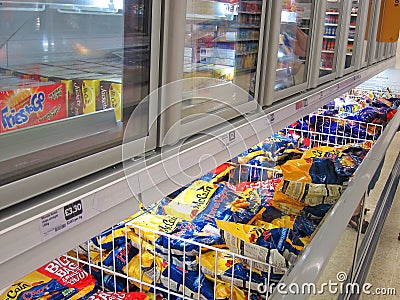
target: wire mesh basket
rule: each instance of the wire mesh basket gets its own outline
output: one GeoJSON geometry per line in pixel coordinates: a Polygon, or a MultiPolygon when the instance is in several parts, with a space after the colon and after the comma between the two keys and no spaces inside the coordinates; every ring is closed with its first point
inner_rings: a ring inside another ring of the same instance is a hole
{"type": "MultiPolygon", "coordinates": [[[[152,299],[267,299],[273,288],[289,267],[285,258],[275,250],[254,246],[252,248],[244,247],[240,240],[228,234],[224,236],[227,245],[222,244],[222,233],[210,225],[199,239],[191,239],[181,233],[185,231],[191,232],[196,227],[188,221],[181,224],[179,233],[169,234],[171,228],[175,226],[178,218],[169,216],[160,217],[163,222],[159,227],[163,230],[153,230],[142,226],[137,217],[125,221],[68,252],[66,256],[95,277],[101,290],[117,292],[144,291],[152,299]],[[212,241],[216,242],[211,245],[199,241],[212,241]],[[226,245],[237,249],[234,253],[226,245]]],[[[229,165],[240,173],[250,172],[252,179],[240,177],[234,178],[233,173],[229,173],[226,185],[232,189],[244,189],[243,184],[249,187],[260,188],[271,191],[271,197],[281,174],[280,170],[242,164],[231,164],[229,165]]],[[[292,256],[289,261],[293,263],[296,257],[292,256]]]]}
{"type": "Polygon", "coordinates": [[[305,129],[301,127],[302,125],[296,127],[292,126],[287,127],[281,131],[287,136],[290,136],[294,139],[302,142],[301,147],[304,148],[310,148],[324,145],[329,146],[339,146],[351,143],[358,144],[368,143],[371,147],[379,137],[383,130],[383,125],[352,120],[334,116],[329,116],[321,114],[322,111],[316,114],[311,114],[305,118],[308,121],[305,129]]]}
{"type": "MultiPolygon", "coordinates": [[[[106,233],[91,240],[68,252],[67,257],[95,276],[99,283],[99,288],[105,290],[130,292],[139,290],[146,292],[151,299],[251,299],[267,299],[272,289],[271,283],[278,281],[280,276],[286,272],[288,265],[275,266],[264,261],[268,257],[272,257],[268,249],[255,253],[253,257],[246,256],[213,246],[208,245],[158,231],[150,230],[129,222],[111,229],[106,233]],[[111,245],[107,245],[100,243],[99,248],[94,241],[102,239],[105,235],[110,236],[111,245]],[[162,240],[162,243],[153,242],[162,240]]],[[[236,243],[240,247],[239,241],[230,241],[236,243]]]]}
{"type": "MultiPolygon", "coordinates": [[[[132,219],[126,220],[70,251],[66,255],[70,260],[74,261],[95,277],[99,283],[99,289],[116,292],[145,291],[151,299],[267,299],[274,287],[295,261],[297,257],[291,253],[284,256],[275,249],[262,248],[243,243],[243,241],[211,226],[204,233],[197,232],[195,226],[189,222],[180,225],[182,230],[171,234],[170,228],[177,225],[178,218],[169,216],[159,220],[148,219],[146,227],[137,222],[139,215],[132,219]],[[194,236],[184,234],[192,231],[194,236]],[[222,239],[221,243],[216,242],[218,238],[222,239]],[[206,244],[206,240],[215,242],[206,244]]],[[[292,139],[299,148],[311,148],[324,145],[339,146],[349,143],[368,143],[373,144],[384,129],[382,125],[349,120],[335,116],[324,115],[319,111],[300,120],[300,125],[286,127],[281,133],[292,139]],[[302,122],[306,122],[307,126],[302,126],[302,122]]],[[[257,165],[229,162],[231,169],[225,180],[225,185],[231,189],[240,192],[247,188],[264,189],[266,197],[273,198],[275,189],[283,174],[279,168],[273,168],[257,165]]],[[[258,235],[268,234],[266,229],[258,235]]]]}

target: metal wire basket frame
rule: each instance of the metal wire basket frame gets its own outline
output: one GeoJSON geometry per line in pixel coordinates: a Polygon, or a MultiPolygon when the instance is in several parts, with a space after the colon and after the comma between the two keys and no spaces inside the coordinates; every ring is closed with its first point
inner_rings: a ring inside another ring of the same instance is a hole
{"type": "MultiPolygon", "coordinates": [[[[282,274],[287,272],[287,268],[281,268],[269,263],[223,249],[189,240],[182,237],[148,229],[128,221],[110,229],[112,250],[104,249],[101,243],[99,247],[95,247],[92,240],[90,240],[70,251],[66,255],[69,259],[86,268],[90,273],[98,272],[100,276],[99,289],[117,291],[117,284],[122,282],[126,292],[135,290],[150,291],[155,299],[160,299],[159,293],[163,292],[166,298],[175,297],[182,299],[206,299],[202,292],[202,286],[198,285],[196,290],[192,290],[185,286],[186,276],[182,276],[181,281],[176,283],[171,277],[171,269],[168,267],[168,274],[162,275],[162,271],[157,269],[157,259],[161,259],[169,265],[174,264],[181,268],[182,274],[189,272],[197,272],[199,279],[206,274],[213,284],[214,299],[221,299],[216,297],[218,284],[225,284],[230,290],[229,300],[233,298],[236,288],[239,287],[249,295],[257,293],[258,299],[267,299],[275,283],[270,274],[282,274]],[[222,274],[218,267],[218,260],[219,254],[231,258],[233,267],[237,264],[242,264],[249,272],[249,279],[245,282],[235,277],[234,267],[230,275],[222,274]],[[120,245],[116,245],[117,229],[124,229],[123,255],[125,271],[117,269],[118,253],[112,255],[112,264],[104,265],[104,258],[114,251],[120,245]],[[127,259],[132,248],[137,249],[139,257],[138,276],[132,276],[129,272],[131,261],[127,259]],[[202,258],[208,251],[213,251],[215,259],[213,272],[202,267],[202,258]],[[161,236],[167,239],[167,248],[160,249],[155,243],[151,243],[143,237],[151,235],[154,241],[161,236]],[[176,253],[171,246],[171,241],[180,241],[184,247],[180,253],[181,260],[176,259],[176,253]],[[152,267],[143,265],[142,254],[147,251],[153,255],[152,267]],[[254,282],[252,276],[260,270],[264,270],[267,275],[264,282],[254,282]],[[94,261],[90,255],[94,247],[100,256],[99,260],[94,261]],[[138,235],[135,241],[127,236],[131,230],[138,235]],[[187,258],[197,257],[193,262],[187,262],[187,258]],[[151,279],[151,283],[144,281],[145,276],[151,279]],[[192,253],[193,249],[199,249],[192,253]]],[[[287,127],[281,132],[302,139],[308,139],[308,143],[302,145],[302,148],[310,148],[323,145],[338,146],[348,143],[360,143],[369,142],[374,143],[383,129],[382,125],[361,122],[323,115],[317,113],[309,116],[315,119],[315,124],[326,124],[321,127],[316,126],[306,130],[287,127]],[[331,130],[334,124],[340,123],[345,129],[347,124],[356,131],[345,132],[339,130],[336,125],[336,130],[331,130]],[[322,128],[328,128],[329,134],[318,131],[322,128]],[[361,128],[370,134],[360,134],[361,128]]],[[[246,182],[252,187],[274,189],[274,180],[282,176],[281,170],[248,164],[238,164],[230,163],[240,175],[244,169],[251,176],[244,179],[240,176],[234,180],[230,172],[227,182],[232,188],[239,183],[246,182]]]]}

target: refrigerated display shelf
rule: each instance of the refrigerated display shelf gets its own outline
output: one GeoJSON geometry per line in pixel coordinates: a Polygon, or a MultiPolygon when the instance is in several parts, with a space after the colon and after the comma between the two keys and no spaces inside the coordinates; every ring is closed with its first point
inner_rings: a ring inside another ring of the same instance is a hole
{"type": "Polygon", "coordinates": [[[337,37],[336,36],[332,36],[324,35],[323,38],[328,39],[337,39],[337,37]]]}
{"type": "MultiPolygon", "coordinates": [[[[163,260],[167,266],[173,264],[184,269],[183,273],[189,272],[188,276],[201,276],[205,270],[210,270],[202,264],[203,257],[210,258],[211,251],[219,254],[214,257],[231,260],[241,269],[240,260],[246,262],[251,272],[253,267],[256,269],[262,266],[270,273],[276,267],[273,263],[267,264],[257,261],[252,257],[237,254],[231,250],[222,250],[200,242],[194,242],[187,236],[177,236],[160,232],[152,228],[154,224],[148,224],[151,228],[146,225],[141,226],[141,222],[132,217],[130,221],[125,221],[107,231],[106,235],[113,237],[112,249],[122,251],[115,255],[115,262],[124,256],[124,252],[135,255],[135,251],[132,247],[149,251],[150,255],[157,253],[157,260],[163,260]],[[204,268],[198,268],[189,260],[184,260],[193,256],[193,251],[198,247],[202,248],[198,258],[199,264],[204,268]],[[167,240],[168,243],[157,243],[152,245],[146,242],[148,236],[160,237],[160,240],[167,240]],[[184,264],[178,259],[182,256],[174,251],[183,251],[183,261],[188,262],[184,264]],[[185,243],[182,249],[177,243],[185,243]],[[121,242],[121,228],[124,235],[121,242]],[[114,246],[114,242],[119,243],[114,246]],[[209,253],[205,254],[208,249],[209,253]]],[[[97,273],[96,278],[99,282],[99,287],[103,290],[107,284],[107,289],[114,289],[106,277],[110,275],[115,280],[122,280],[128,283],[136,282],[138,287],[153,287],[154,285],[144,279],[135,272],[133,266],[142,270],[147,269],[146,263],[140,259],[142,253],[138,253],[139,262],[134,260],[121,262],[130,272],[121,271],[122,266],[112,263],[108,254],[109,246],[104,246],[108,249],[102,249],[103,245],[102,241],[106,234],[101,235],[80,245],[73,250],[68,252],[67,256],[70,260],[75,261],[86,270],[91,269],[93,274],[97,273]],[[98,266],[96,257],[100,255],[109,258],[105,260],[101,259],[98,266]],[[98,250],[94,246],[96,240],[100,244],[98,250]],[[89,251],[85,249],[90,249],[90,256],[88,255],[89,251]]],[[[311,137],[311,143],[303,145],[306,149],[326,143],[332,145],[342,145],[349,142],[361,143],[367,141],[372,142],[376,140],[375,133],[381,133],[381,125],[356,122],[358,128],[366,126],[368,132],[375,132],[372,136],[362,137],[356,134],[354,139],[337,131],[329,135],[329,143],[323,138],[327,136],[320,131],[319,127],[309,130],[288,128],[283,131],[287,132],[294,131],[302,137],[311,137]],[[372,126],[372,130],[368,130],[368,126],[372,126]]],[[[258,166],[242,164],[229,164],[236,169],[235,174],[251,174],[252,187],[262,186],[275,187],[275,179],[281,176],[279,171],[272,169],[258,166]],[[262,182],[267,179],[263,175],[267,175],[271,182],[262,182]],[[258,180],[252,177],[257,176],[258,180]]],[[[178,278],[165,272],[161,280],[162,286],[157,284],[157,288],[171,295],[182,296],[176,286],[168,284],[169,282],[178,278]]],[[[329,129],[337,121],[336,117],[315,114],[308,117],[316,119],[315,124],[320,123],[317,118],[329,123],[329,129]]],[[[248,185],[246,177],[229,176],[227,180],[229,188],[245,180],[248,185]]],[[[233,285],[235,275],[223,274],[222,281],[233,285]]],[[[206,273],[213,276],[210,285],[217,280],[217,271],[222,267],[219,265],[215,267],[214,275],[206,273]]],[[[209,293],[207,299],[217,299],[215,286],[212,297],[211,289],[203,293],[209,293]]],[[[354,127],[354,121],[339,118],[341,124],[346,124],[354,127]]],[[[181,285],[185,286],[185,279],[181,285]]],[[[253,282],[250,276],[249,281],[253,282]]]]}
{"type": "Polygon", "coordinates": [[[239,73],[244,72],[254,71],[256,68],[257,67],[250,67],[248,68],[239,68],[235,69],[235,72],[239,73]]]}
{"type": "Polygon", "coordinates": [[[238,11],[239,14],[248,14],[261,15],[261,12],[257,12],[245,11],[238,11]]]}
{"type": "Polygon", "coordinates": [[[258,38],[245,38],[229,39],[217,38],[213,41],[216,42],[228,43],[231,42],[242,42],[253,41],[257,41],[260,39],[258,38]]]}
{"type": "MultiPolygon", "coordinates": [[[[69,253],[71,261],[77,258],[80,266],[82,264],[87,267],[94,267],[93,271],[99,268],[101,272],[114,276],[118,276],[130,281],[134,281],[140,284],[141,283],[146,287],[146,281],[144,282],[139,278],[129,272],[128,277],[118,269],[110,267],[110,260],[106,263],[101,259],[100,266],[96,266],[96,264],[91,261],[92,254],[85,257],[85,249],[93,249],[92,244],[92,240],[76,248],[76,251],[70,251],[69,253]]],[[[350,120],[342,119],[341,118],[340,123],[347,124],[352,128],[354,126],[358,128],[366,126],[368,132],[373,132],[374,134],[368,137],[361,137],[359,133],[355,135],[345,136],[343,131],[342,133],[336,131],[329,135],[329,144],[340,145],[349,142],[362,142],[367,141],[374,142],[376,138],[375,134],[381,131],[382,126],[374,124],[367,124],[363,122],[355,122],[350,120]],[[369,126],[372,126],[371,130],[368,130],[369,126]],[[334,136],[334,140],[330,139],[334,136]],[[355,138],[354,140],[351,136],[355,138]]],[[[280,171],[269,168],[266,168],[257,166],[237,164],[229,164],[237,170],[236,174],[243,174],[243,171],[249,171],[250,174],[258,174],[258,180],[254,179],[250,179],[249,181],[260,184],[266,179],[262,176],[268,174],[268,179],[274,179],[280,176],[280,171]]],[[[131,242],[134,247],[141,243],[139,238],[143,236],[140,234],[148,231],[146,227],[138,226],[134,219],[124,223],[124,230],[129,235],[125,235],[125,248],[130,250],[131,242]],[[134,234],[130,235],[128,233],[133,228],[137,235],[139,241],[131,239],[134,234]]],[[[189,251],[184,251],[187,249],[195,245],[204,247],[204,248],[219,252],[220,251],[228,256],[233,256],[233,260],[235,261],[236,254],[228,251],[220,250],[214,247],[197,243],[193,243],[185,237],[176,237],[172,235],[165,235],[154,230],[148,230],[151,236],[152,235],[160,234],[175,244],[176,241],[183,241],[188,243],[187,248],[183,248],[183,256],[189,257],[189,251]]],[[[303,146],[306,148],[313,147],[319,144],[325,144],[323,136],[325,135],[320,131],[321,127],[317,127],[314,129],[309,130],[299,129],[301,130],[290,128],[284,130],[288,132],[294,131],[304,137],[309,136],[312,143],[303,146]]],[[[325,123],[328,122],[330,130],[331,131],[333,125],[336,121],[336,118],[317,114],[318,115],[310,115],[310,118],[316,118],[315,124],[319,124],[318,118],[325,123]]],[[[165,252],[168,253],[172,253],[170,258],[170,254],[168,254],[168,262],[173,262],[180,266],[174,253],[169,248],[171,243],[168,243],[168,248],[165,252]]],[[[228,183],[233,184],[237,184],[237,180],[241,182],[242,178],[237,179],[235,176],[229,176],[228,183]]],[[[121,233],[117,233],[118,228],[113,228],[111,235],[117,239],[117,236],[121,233]]],[[[100,254],[109,256],[105,249],[102,250],[102,244],[100,244],[100,254]]],[[[147,248],[152,253],[156,252],[155,248],[151,249],[147,248]]],[[[103,286],[102,277],[98,286],[103,286]]],[[[172,288],[173,293],[178,293],[178,291],[172,288]]],[[[160,254],[161,258],[165,259],[165,255],[160,254]]],[[[119,259],[120,255],[116,255],[115,260],[119,259]]],[[[102,240],[102,237],[98,236],[98,241],[102,240]]],[[[170,287],[169,285],[162,287],[166,289],[170,287]]],[[[118,249],[121,245],[119,239],[118,244],[118,249]]],[[[243,259],[247,259],[249,257],[242,257],[243,259]]],[[[115,245],[111,246],[116,250],[115,245]]],[[[168,274],[168,281],[171,279],[168,274]]],[[[164,253],[164,248],[160,249],[164,253]]],[[[164,285],[167,280],[163,280],[164,285]]],[[[267,268],[274,267],[272,266],[267,266],[267,268]]],[[[353,132],[345,132],[349,134],[353,132]]],[[[226,276],[223,280],[227,280],[226,276]]],[[[187,265],[183,264],[184,268],[187,265]]],[[[184,281],[182,286],[185,286],[184,281]]],[[[143,262],[139,261],[141,265],[143,262]]],[[[95,254],[96,250],[92,253],[95,254]]],[[[129,266],[128,269],[132,269],[129,266]]],[[[98,278],[104,276],[98,276],[98,278]]],[[[252,261],[251,259],[247,261],[252,261]]]]}
{"type": "Polygon", "coordinates": [[[222,25],[217,27],[222,28],[239,29],[244,28],[244,29],[248,28],[253,29],[259,29],[260,27],[260,25],[250,25],[252,24],[244,25],[246,24],[241,25],[237,24],[233,24],[232,26],[226,26],[222,25]]]}
{"type": "MultiPolygon", "coordinates": [[[[186,174],[196,174],[202,169],[211,169],[252,146],[260,140],[269,136],[317,109],[329,101],[394,64],[394,59],[388,59],[372,66],[304,93],[278,102],[262,111],[243,119],[236,120],[229,124],[224,124],[209,130],[207,135],[191,138],[181,145],[165,148],[163,153],[152,152],[146,158],[139,158],[129,164],[131,170],[130,177],[131,187],[127,183],[123,166],[120,164],[43,194],[53,184],[52,179],[68,171],[60,167],[46,171],[48,181],[44,183],[40,176],[34,176],[0,188],[4,197],[16,197],[30,200],[1,211],[0,219],[0,242],[2,249],[0,256],[1,269],[6,271],[0,272],[0,288],[7,286],[30,270],[34,270],[55,257],[113,225],[137,211],[139,206],[138,198],[148,205],[168,194],[190,181],[192,177],[186,174]],[[83,219],[69,228],[46,236],[42,229],[45,215],[62,213],[65,207],[79,200],[83,208],[83,219]],[[204,157],[201,162],[195,161],[193,157],[204,157]],[[178,164],[180,169],[175,169],[178,164]]],[[[78,165],[83,162],[79,160],[74,163],[78,165]]]]}
{"type": "Polygon", "coordinates": [[[320,52],[324,53],[328,53],[333,54],[335,53],[335,51],[329,50],[323,50],[320,52]]]}
{"type": "Polygon", "coordinates": [[[213,15],[199,14],[187,13],[186,15],[186,19],[191,20],[223,20],[227,17],[224,15],[213,15]]]}
{"type": "Polygon", "coordinates": [[[234,55],[239,56],[252,54],[256,54],[259,52],[257,51],[245,51],[243,52],[239,51],[234,55]]]}
{"type": "Polygon", "coordinates": [[[330,26],[337,27],[338,25],[339,24],[329,23],[325,23],[324,26],[330,26]]]}
{"type": "Polygon", "coordinates": [[[334,70],[332,68],[328,67],[320,67],[321,70],[324,70],[329,71],[334,70]]]}

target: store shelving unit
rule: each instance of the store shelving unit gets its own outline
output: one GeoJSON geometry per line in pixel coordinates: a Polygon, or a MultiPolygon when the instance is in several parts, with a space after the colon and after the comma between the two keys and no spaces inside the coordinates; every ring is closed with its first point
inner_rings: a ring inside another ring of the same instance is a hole
{"type": "MultiPolygon", "coordinates": [[[[191,174],[198,174],[203,170],[209,170],[231,158],[303,116],[313,112],[324,104],[394,64],[393,58],[347,76],[334,83],[323,85],[311,91],[276,104],[266,110],[239,120],[231,124],[226,124],[209,131],[208,136],[194,138],[181,145],[166,148],[160,153],[106,169],[98,173],[33,198],[26,202],[2,211],[0,222],[0,242],[3,246],[0,257],[2,268],[9,271],[0,273],[0,281],[3,287],[22,276],[29,270],[33,270],[51,259],[124,219],[137,211],[140,202],[147,205],[193,180],[191,174]],[[80,200],[83,208],[83,219],[63,230],[45,236],[43,232],[43,217],[52,212],[62,212],[64,207],[80,200]],[[204,158],[197,162],[194,157],[204,158]]],[[[39,192],[43,182],[38,178],[31,178],[17,185],[3,186],[1,191],[4,197],[14,197],[26,191],[19,188],[23,184],[33,192],[39,192]]],[[[53,170],[48,170],[48,178],[52,177],[53,170]]],[[[381,151],[386,146],[382,143],[381,151]]]]}
{"type": "MultiPolygon", "coordinates": [[[[152,1],[151,11],[152,21],[145,24],[141,22],[134,23],[125,42],[133,48],[113,52],[116,56],[126,58],[125,77],[149,91],[187,77],[189,82],[195,80],[191,73],[215,79],[223,79],[219,83],[210,87],[188,86],[198,94],[198,99],[188,98],[182,101],[182,86],[157,95],[136,121],[140,128],[155,121],[146,140],[151,146],[137,149],[131,143],[114,145],[92,155],[47,168],[36,173],[0,186],[3,209],[0,210],[0,290],[22,276],[138,211],[140,205],[149,205],[191,181],[194,177],[219,165],[302,117],[311,113],[333,99],[393,65],[395,50],[385,56],[362,59],[355,51],[363,51],[362,46],[347,52],[347,45],[353,38],[346,33],[341,34],[342,42],[329,47],[326,42],[336,38],[332,33],[332,28],[345,32],[350,26],[339,26],[339,20],[330,22],[340,14],[337,1],[313,1],[303,7],[288,6],[286,12],[297,14],[294,18],[282,18],[283,0],[257,1],[200,1],[206,5],[223,5],[230,14],[210,14],[209,10],[187,11],[188,0],[173,0],[161,5],[161,1],[152,1]],[[274,87],[280,77],[293,77],[291,71],[293,65],[286,65],[279,60],[280,37],[297,27],[309,37],[308,53],[318,53],[312,57],[299,57],[297,62],[304,64],[305,72],[302,82],[278,91],[274,87]],[[233,69],[233,72],[215,72],[215,60],[212,64],[206,58],[221,59],[225,58],[188,49],[184,36],[193,33],[188,23],[194,26],[207,26],[211,37],[200,42],[214,49],[230,50],[228,62],[224,59],[223,69],[233,69]],[[145,61],[152,61],[150,73],[139,74],[138,70],[148,69],[139,64],[134,66],[136,50],[147,48],[145,61]],[[81,216],[67,223],[62,220],[65,209],[81,206],[81,216]],[[213,93],[221,98],[235,99],[229,109],[209,100],[208,96],[213,93]],[[353,68],[344,73],[340,71],[346,56],[356,57],[353,68]],[[231,85],[239,78],[244,80],[238,85],[243,88],[245,97],[239,97],[231,85]],[[321,55],[331,55],[338,66],[321,65],[321,55]],[[152,33],[150,50],[148,37],[136,33],[151,29],[152,33]],[[335,73],[323,80],[319,80],[320,72],[335,73]],[[172,99],[178,100],[179,104],[165,111],[172,99]],[[52,224],[47,223],[49,214],[55,216],[52,224]],[[327,5],[336,5],[336,11],[327,10],[327,5]],[[166,17],[161,25],[161,6],[166,17]],[[216,119],[209,118],[208,112],[215,112],[216,119]],[[236,20],[233,26],[227,26],[227,22],[236,20]],[[331,31],[326,36],[320,29],[331,31]],[[229,49],[223,49],[222,44],[229,45],[229,49]]],[[[357,178],[343,196],[335,210],[331,212],[318,234],[293,270],[284,278],[285,282],[314,282],[321,272],[345,225],[357,203],[357,198],[378,166],[380,159],[400,122],[398,114],[361,167],[357,178]],[[306,264],[314,265],[318,268],[301,268],[306,264]],[[332,237],[326,243],[326,235],[332,237]]],[[[108,126],[122,128],[120,124],[110,124],[102,119],[97,123],[91,119],[86,122],[75,122],[73,129],[77,132],[91,128],[95,131],[108,126]]],[[[130,109],[148,93],[125,90],[127,105],[130,109]]],[[[363,38],[366,24],[362,17],[368,11],[360,6],[357,15],[356,32],[363,38]]],[[[142,13],[146,1],[131,1],[136,4],[131,8],[136,17],[146,19],[142,13]]],[[[26,133],[21,140],[26,141],[37,136],[46,137],[39,129],[32,128],[33,135],[26,133]]],[[[53,124],[54,132],[61,131],[67,126],[63,122],[53,124]]],[[[114,115],[114,111],[104,111],[103,118],[114,115]]],[[[356,15],[350,12],[347,19],[350,24],[356,15]]],[[[370,41],[376,36],[376,31],[370,30],[370,41]]],[[[366,49],[375,49],[376,45],[371,42],[366,49]]],[[[62,151],[73,153],[74,149],[66,147],[62,151]]],[[[64,1],[66,7],[76,1],[64,1]]],[[[10,141],[17,141],[19,135],[15,135],[10,141]]],[[[381,1],[373,0],[375,6],[381,1]]],[[[76,9],[75,14],[83,14],[76,9]]],[[[114,17],[122,15],[118,11],[114,17]]]]}

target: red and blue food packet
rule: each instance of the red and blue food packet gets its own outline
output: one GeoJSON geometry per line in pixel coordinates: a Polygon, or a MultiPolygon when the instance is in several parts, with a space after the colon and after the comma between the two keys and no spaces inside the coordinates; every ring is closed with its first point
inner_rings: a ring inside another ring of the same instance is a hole
{"type": "Polygon", "coordinates": [[[46,299],[50,300],[61,299],[87,299],[97,291],[97,283],[94,277],[74,263],[62,256],[46,264],[35,271],[25,276],[16,282],[1,295],[0,299],[46,299]]]}

